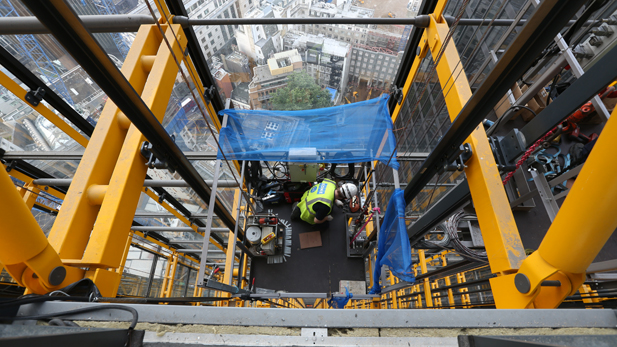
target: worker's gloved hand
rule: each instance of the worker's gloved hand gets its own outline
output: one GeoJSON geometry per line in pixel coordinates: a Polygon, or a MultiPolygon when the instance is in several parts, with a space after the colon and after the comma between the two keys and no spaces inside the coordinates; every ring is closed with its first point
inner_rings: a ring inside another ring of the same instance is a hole
{"type": "Polygon", "coordinates": [[[333,220],[333,216],[332,215],[328,215],[325,219],[327,221],[332,221],[333,220]]]}
{"type": "Polygon", "coordinates": [[[336,205],[341,208],[345,205],[344,204],[341,200],[336,199],[335,202],[336,205]]]}

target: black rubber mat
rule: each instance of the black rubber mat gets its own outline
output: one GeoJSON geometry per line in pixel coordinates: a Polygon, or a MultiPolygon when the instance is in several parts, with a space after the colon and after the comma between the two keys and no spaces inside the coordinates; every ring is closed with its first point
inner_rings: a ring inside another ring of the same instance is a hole
{"type": "MultiPolygon", "coordinates": [[[[334,220],[320,225],[313,225],[300,221],[291,221],[293,234],[292,241],[292,250],[291,257],[287,258],[287,262],[279,264],[267,264],[266,258],[253,258],[252,268],[255,278],[255,287],[299,293],[321,293],[338,292],[340,280],[348,280],[361,281],[365,280],[364,261],[360,258],[347,258],[345,245],[346,241],[344,215],[339,208],[335,207],[333,213],[334,220]],[[300,250],[299,233],[311,231],[321,230],[322,243],[321,247],[300,250]]],[[[274,213],[278,213],[279,217],[289,221],[289,216],[291,212],[291,205],[286,204],[278,206],[265,206],[266,209],[272,209],[274,213]]]]}

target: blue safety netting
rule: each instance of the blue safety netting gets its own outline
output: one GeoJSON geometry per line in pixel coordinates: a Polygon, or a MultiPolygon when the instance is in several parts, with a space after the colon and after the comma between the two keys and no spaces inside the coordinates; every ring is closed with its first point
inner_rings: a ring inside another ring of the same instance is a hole
{"type": "Polygon", "coordinates": [[[347,304],[352,297],[353,299],[353,294],[349,292],[348,287],[345,287],[346,296],[342,297],[331,297],[327,302],[329,306],[329,307],[333,307],[337,309],[343,309],[347,304]]]}
{"type": "MultiPolygon", "coordinates": [[[[379,98],[351,104],[326,108],[298,111],[238,110],[227,109],[219,113],[228,115],[227,125],[221,129],[219,141],[226,158],[230,160],[250,160],[323,163],[353,163],[379,160],[395,169],[399,167],[395,154],[387,163],[396,147],[395,140],[392,131],[392,123],[387,106],[388,95],[384,94],[379,98]]],[[[223,160],[223,156],[219,151],[218,158],[223,160]]]]}
{"type": "Polygon", "coordinates": [[[415,277],[412,268],[411,249],[405,223],[405,207],[404,192],[400,189],[396,189],[390,198],[381,228],[379,233],[378,250],[374,268],[373,279],[373,286],[370,292],[372,294],[377,294],[381,292],[381,287],[379,283],[382,265],[387,265],[392,273],[402,281],[406,281],[411,283],[415,282],[415,277]]]}

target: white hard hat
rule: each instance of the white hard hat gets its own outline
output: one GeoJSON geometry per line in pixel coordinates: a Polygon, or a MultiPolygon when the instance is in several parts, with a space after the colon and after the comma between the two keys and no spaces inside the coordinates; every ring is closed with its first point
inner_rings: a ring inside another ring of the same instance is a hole
{"type": "Polygon", "coordinates": [[[352,197],[357,195],[358,191],[358,189],[354,184],[350,183],[346,183],[342,185],[340,189],[346,199],[351,199],[352,197]]]}

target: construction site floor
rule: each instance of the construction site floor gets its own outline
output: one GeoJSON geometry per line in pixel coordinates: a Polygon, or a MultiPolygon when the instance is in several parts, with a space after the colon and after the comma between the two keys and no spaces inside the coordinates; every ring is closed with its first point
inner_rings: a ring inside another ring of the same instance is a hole
{"type": "MultiPolygon", "coordinates": [[[[292,227],[292,250],[291,255],[286,262],[279,264],[267,264],[266,258],[253,258],[251,269],[254,273],[255,285],[258,288],[300,293],[322,293],[339,292],[339,280],[365,281],[364,261],[360,258],[347,258],[346,251],[345,219],[342,210],[334,206],[333,220],[320,225],[313,225],[300,221],[291,221],[292,227]],[[321,230],[322,247],[300,249],[299,233],[321,230]]],[[[290,221],[291,204],[284,204],[276,206],[265,206],[266,209],[271,209],[283,219],[290,221]]]]}

